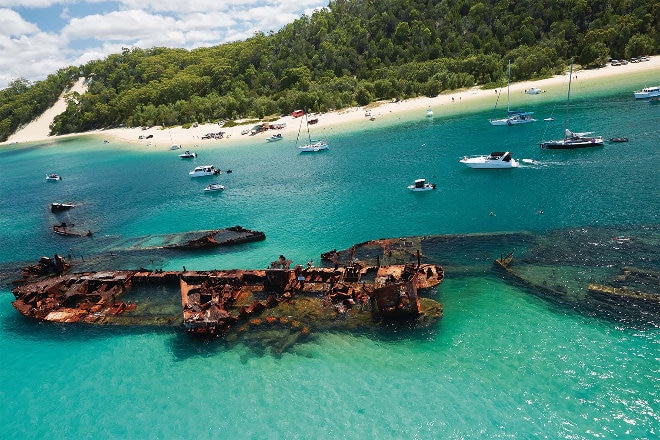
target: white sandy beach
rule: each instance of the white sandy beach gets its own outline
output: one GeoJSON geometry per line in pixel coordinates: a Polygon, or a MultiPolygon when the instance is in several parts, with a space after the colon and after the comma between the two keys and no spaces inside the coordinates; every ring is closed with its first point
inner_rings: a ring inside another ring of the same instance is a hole
{"type": "MultiPolygon", "coordinates": [[[[252,136],[240,134],[246,130],[252,128],[257,122],[228,128],[221,127],[217,124],[202,124],[189,128],[176,127],[164,129],[157,126],[144,130],[140,128],[120,128],[87,132],[65,136],[97,135],[109,142],[118,141],[124,144],[128,143],[143,147],[148,147],[144,151],[168,149],[171,144],[181,145],[185,150],[205,146],[218,146],[239,141],[266,142],[266,138],[275,132],[281,133],[285,139],[295,140],[300,126],[300,119],[288,115],[270,124],[286,124],[285,128],[276,131],[270,130],[252,136]],[[211,139],[203,140],[204,134],[224,132],[224,138],[220,140],[211,139]]],[[[413,112],[423,115],[427,108],[431,108],[435,115],[450,114],[470,104],[493,105],[497,92],[491,89],[485,90],[474,88],[444,93],[433,98],[423,97],[396,102],[385,102],[373,103],[366,107],[355,107],[318,115],[319,122],[310,129],[314,132],[313,137],[321,137],[327,134],[326,130],[359,124],[386,122],[413,112]],[[364,116],[367,109],[371,110],[374,121],[364,116]]],[[[598,69],[574,71],[574,86],[621,76],[627,76],[642,72],[658,71],[657,84],[645,84],[651,86],[660,85],[660,56],[654,56],[648,61],[620,66],[608,66],[598,69]]],[[[64,136],[49,136],[49,127],[56,115],[62,113],[67,106],[64,93],[57,103],[38,118],[14,134],[5,142],[0,145],[57,140],[64,136]]],[[[521,96],[525,90],[535,87],[545,90],[561,91],[564,98],[569,76],[565,74],[542,80],[514,83],[510,85],[510,93],[512,97],[521,96]]],[[[69,91],[85,92],[84,78],[80,78],[69,91]]],[[[501,99],[506,100],[506,88],[503,87],[501,99]]]]}

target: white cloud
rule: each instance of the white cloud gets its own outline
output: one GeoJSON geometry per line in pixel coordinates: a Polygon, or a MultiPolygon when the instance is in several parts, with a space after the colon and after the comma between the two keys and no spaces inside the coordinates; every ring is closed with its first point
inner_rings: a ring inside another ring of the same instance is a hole
{"type": "Polygon", "coordinates": [[[314,10],[327,6],[329,0],[309,0],[303,4],[300,0],[198,0],[194,2],[182,2],[178,0],[118,0],[113,10],[108,10],[108,0],[0,0],[0,7],[38,9],[61,4],[63,9],[59,15],[66,23],[60,30],[53,33],[43,33],[39,22],[31,23],[23,18],[17,11],[10,9],[0,9],[0,89],[6,87],[11,80],[21,77],[34,81],[42,79],[60,68],[72,65],[78,65],[119,52],[123,46],[146,48],[157,46],[190,49],[246,39],[258,32],[276,31],[304,14],[310,15],[314,10]],[[94,14],[79,17],[76,5],[85,4],[85,11],[92,10],[94,3],[105,1],[94,14]],[[81,46],[78,41],[84,41],[85,49],[74,49],[81,46]],[[88,44],[97,39],[98,45],[88,44]]]}
{"type": "Polygon", "coordinates": [[[39,28],[35,25],[26,21],[16,12],[10,9],[0,9],[0,35],[13,36],[18,36],[26,34],[30,34],[38,32],[39,28]]]}

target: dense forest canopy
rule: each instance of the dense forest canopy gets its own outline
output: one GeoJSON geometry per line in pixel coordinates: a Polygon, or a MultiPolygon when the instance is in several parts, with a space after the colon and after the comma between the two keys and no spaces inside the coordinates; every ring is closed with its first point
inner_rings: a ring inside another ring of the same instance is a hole
{"type": "Polygon", "coordinates": [[[657,28],[660,3],[650,0],[334,0],[324,9],[300,18],[277,32],[259,33],[247,40],[191,50],[162,48],[130,49],[81,66],[63,69],[34,85],[20,78],[0,93],[0,140],[6,140],[10,134],[54,103],[60,93],[81,74],[89,79],[89,90],[82,96],[70,96],[67,110],[55,119],[52,129],[53,135],[117,126],[177,125],[288,113],[296,107],[322,111],[366,104],[375,100],[426,96],[473,85],[502,85],[506,80],[507,60],[511,61],[512,82],[561,74],[570,58],[586,68],[603,66],[611,58],[627,58],[658,53],[660,38],[657,28]]]}

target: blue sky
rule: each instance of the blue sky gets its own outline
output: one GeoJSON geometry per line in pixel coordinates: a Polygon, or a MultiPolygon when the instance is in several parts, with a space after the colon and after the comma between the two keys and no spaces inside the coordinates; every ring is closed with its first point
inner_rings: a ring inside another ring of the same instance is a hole
{"type": "Polygon", "coordinates": [[[120,53],[122,47],[173,47],[190,49],[249,38],[259,31],[276,31],[304,14],[310,15],[314,10],[327,6],[329,0],[197,0],[191,3],[178,0],[0,0],[0,89],[5,88],[13,79],[22,78],[37,82],[62,67],[84,64],[90,60],[101,59],[112,53],[120,53]]]}

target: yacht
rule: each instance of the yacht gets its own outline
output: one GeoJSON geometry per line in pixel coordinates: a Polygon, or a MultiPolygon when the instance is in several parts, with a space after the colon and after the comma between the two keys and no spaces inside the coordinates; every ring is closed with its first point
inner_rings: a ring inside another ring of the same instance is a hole
{"type": "Polygon", "coordinates": [[[493,152],[489,155],[482,155],[469,157],[465,156],[459,161],[471,168],[486,169],[492,169],[515,168],[519,166],[519,163],[512,156],[511,152],[493,152]]]}
{"type": "Polygon", "coordinates": [[[185,159],[197,158],[197,153],[193,152],[191,152],[188,150],[185,151],[185,152],[178,155],[180,158],[185,159]]]}
{"type": "Polygon", "coordinates": [[[636,99],[643,99],[656,97],[660,96],[660,86],[653,86],[651,87],[646,87],[641,90],[635,91],[634,90],[634,95],[636,99]]]}
{"type": "Polygon", "coordinates": [[[221,173],[221,170],[215,169],[214,165],[205,165],[201,166],[198,166],[188,173],[190,177],[200,177],[216,175],[221,173]]]}

